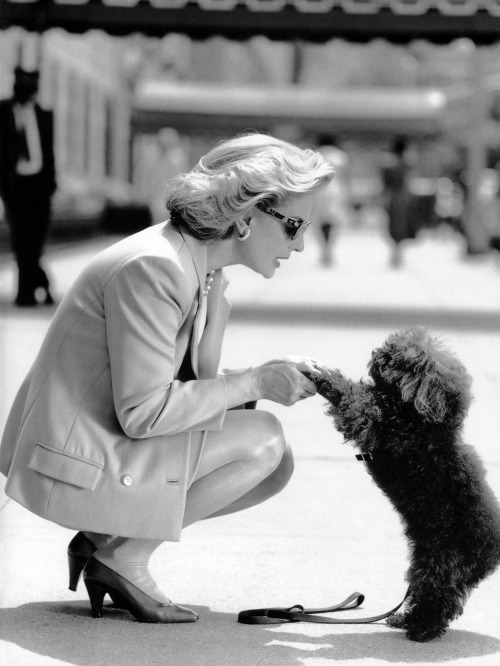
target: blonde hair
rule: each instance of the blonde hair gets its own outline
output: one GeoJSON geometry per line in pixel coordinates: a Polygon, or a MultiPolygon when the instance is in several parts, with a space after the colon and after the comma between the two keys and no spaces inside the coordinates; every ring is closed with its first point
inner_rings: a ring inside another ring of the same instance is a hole
{"type": "Polygon", "coordinates": [[[190,172],[177,176],[169,182],[166,204],[174,224],[183,224],[192,235],[206,242],[230,237],[234,230],[234,224],[237,219],[245,219],[256,204],[277,207],[292,197],[313,192],[330,181],[335,172],[332,166],[313,150],[300,148],[289,143],[264,134],[250,133],[220,143],[207,153],[190,172]]]}

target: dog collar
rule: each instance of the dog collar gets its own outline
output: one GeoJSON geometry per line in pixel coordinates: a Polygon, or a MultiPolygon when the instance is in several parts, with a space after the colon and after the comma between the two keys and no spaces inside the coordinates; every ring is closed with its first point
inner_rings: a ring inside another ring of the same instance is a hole
{"type": "Polygon", "coordinates": [[[358,461],[368,462],[373,461],[373,455],[370,453],[363,453],[359,454],[356,454],[355,456],[358,461]]]}

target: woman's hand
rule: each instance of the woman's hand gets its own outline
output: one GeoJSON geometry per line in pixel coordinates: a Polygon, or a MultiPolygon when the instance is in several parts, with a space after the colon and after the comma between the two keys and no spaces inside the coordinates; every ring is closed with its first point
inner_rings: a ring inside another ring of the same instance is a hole
{"type": "Polygon", "coordinates": [[[315,366],[316,362],[312,359],[295,356],[289,356],[282,359],[277,359],[253,368],[259,389],[260,398],[270,400],[289,407],[300,400],[311,397],[317,393],[315,384],[303,374],[317,375],[318,371],[315,366]]]}
{"type": "Polygon", "coordinates": [[[318,360],[308,357],[294,355],[290,355],[266,361],[263,365],[286,363],[292,363],[299,371],[315,375],[319,374],[323,366],[318,360]]]}

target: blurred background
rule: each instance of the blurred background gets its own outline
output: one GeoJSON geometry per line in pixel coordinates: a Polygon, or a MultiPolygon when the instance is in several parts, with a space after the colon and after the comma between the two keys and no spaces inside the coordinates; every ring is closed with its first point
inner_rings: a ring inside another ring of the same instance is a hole
{"type": "MultiPolygon", "coordinates": [[[[263,130],[304,145],[323,147],[338,168],[337,189],[318,213],[318,257],[324,265],[333,264],[333,246],[339,233],[351,228],[379,230],[395,248],[390,260],[395,267],[401,262],[400,242],[414,239],[424,230],[445,228],[459,235],[465,255],[481,255],[500,248],[500,3],[494,0],[318,0],[94,0],[4,0],[0,16],[0,98],[11,94],[15,66],[41,71],[39,101],[55,113],[55,146],[58,188],[54,198],[50,242],[91,237],[107,233],[129,233],[165,218],[163,202],[166,179],[193,166],[202,154],[218,140],[247,129],[263,130]]],[[[0,239],[6,250],[7,229],[0,210],[0,239]]]]}

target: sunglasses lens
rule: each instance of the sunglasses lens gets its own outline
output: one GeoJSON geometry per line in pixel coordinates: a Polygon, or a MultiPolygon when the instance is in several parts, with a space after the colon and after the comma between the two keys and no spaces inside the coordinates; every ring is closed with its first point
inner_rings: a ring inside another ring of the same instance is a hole
{"type": "Polygon", "coordinates": [[[287,234],[291,240],[295,240],[302,228],[307,228],[308,224],[307,222],[301,219],[288,218],[287,222],[285,224],[285,230],[287,234]]]}
{"type": "Polygon", "coordinates": [[[285,218],[285,216],[272,208],[268,209],[257,203],[257,207],[265,213],[274,217],[281,221],[282,220],[284,230],[288,237],[293,241],[297,238],[301,229],[304,231],[310,225],[311,221],[306,221],[300,218],[285,218]]]}

